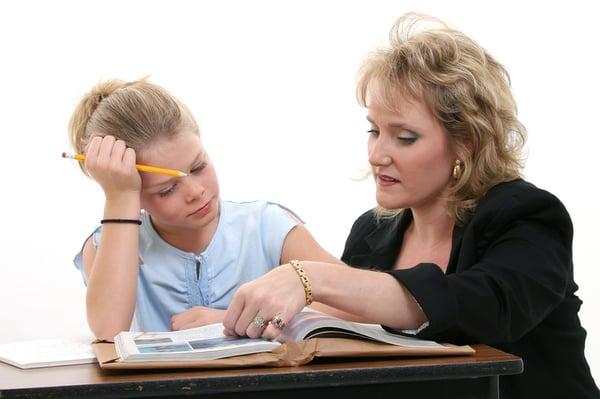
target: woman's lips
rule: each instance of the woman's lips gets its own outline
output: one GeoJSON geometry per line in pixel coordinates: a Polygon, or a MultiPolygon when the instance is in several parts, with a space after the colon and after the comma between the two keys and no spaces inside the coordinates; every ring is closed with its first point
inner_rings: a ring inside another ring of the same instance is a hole
{"type": "Polygon", "coordinates": [[[377,175],[377,185],[385,187],[388,187],[393,185],[400,182],[399,181],[399,180],[389,176],[385,175],[377,175]]]}

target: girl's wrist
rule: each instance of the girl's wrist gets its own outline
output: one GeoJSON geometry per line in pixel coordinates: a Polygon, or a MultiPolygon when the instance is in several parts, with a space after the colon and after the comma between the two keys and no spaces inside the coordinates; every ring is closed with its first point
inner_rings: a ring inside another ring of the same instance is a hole
{"type": "Polygon", "coordinates": [[[108,197],[106,198],[103,218],[108,219],[119,218],[123,219],[127,218],[132,219],[139,219],[141,212],[139,193],[135,195],[120,195],[108,197]]]}

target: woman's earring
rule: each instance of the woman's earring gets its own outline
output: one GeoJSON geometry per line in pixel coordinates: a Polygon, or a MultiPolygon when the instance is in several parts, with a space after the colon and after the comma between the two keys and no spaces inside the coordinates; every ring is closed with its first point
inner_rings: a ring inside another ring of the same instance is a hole
{"type": "Polygon", "coordinates": [[[452,177],[456,180],[458,180],[460,177],[462,173],[462,162],[458,159],[456,159],[454,167],[453,166],[452,177]]]}

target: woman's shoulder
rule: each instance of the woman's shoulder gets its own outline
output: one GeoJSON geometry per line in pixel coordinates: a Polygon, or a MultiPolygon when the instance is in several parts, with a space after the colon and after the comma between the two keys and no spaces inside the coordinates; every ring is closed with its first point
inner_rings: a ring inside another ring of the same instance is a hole
{"type": "Polygon", "coordinates": [[[478,210],[490,210],[513,209],[517,210],[522,209],[536,209],[542,207],[564,207],[559,199],[551,193],[543,189],[537,187],[533,184],[522,179],[519,179],[501,183],[491,188],[481,200],[478,210]]]}
{"type": "Polygon", "coordinates": [[[543,189],[537,187],[531,183],[521,179],[500,183],[490,189],[480,202],[469,223],[485,224],[489,228],[497,224],[502,225],[516,220],[523,221],[527,220],[539,223],[565,227],[571,230],[571,221],[568,212],[560,200],[553,194],[543,189]]]}

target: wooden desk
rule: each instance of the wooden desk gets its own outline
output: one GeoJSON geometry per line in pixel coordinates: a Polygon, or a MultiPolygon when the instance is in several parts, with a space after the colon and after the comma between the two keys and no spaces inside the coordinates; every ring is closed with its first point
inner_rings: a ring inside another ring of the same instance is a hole
{"type": "Polygon", "coordinates": [[[191,397],[224,398],[234,397],[255,398],[277,397],[281,399],[299,398],[312,399],[319,397],[335,398],[342,395],[370,399],[392,395],[399,398],[498,398],[498,376],[522,373],[523,365],[520,358],[484,345],[473,345],[477,355],[472,356],[348,360],[322,360],[301,367],[233,369],[229,370],[103,370],[94,364],[23,370],[0,363],[0,398],[143,398],[150,397],[173,398],[191,397]]]}

